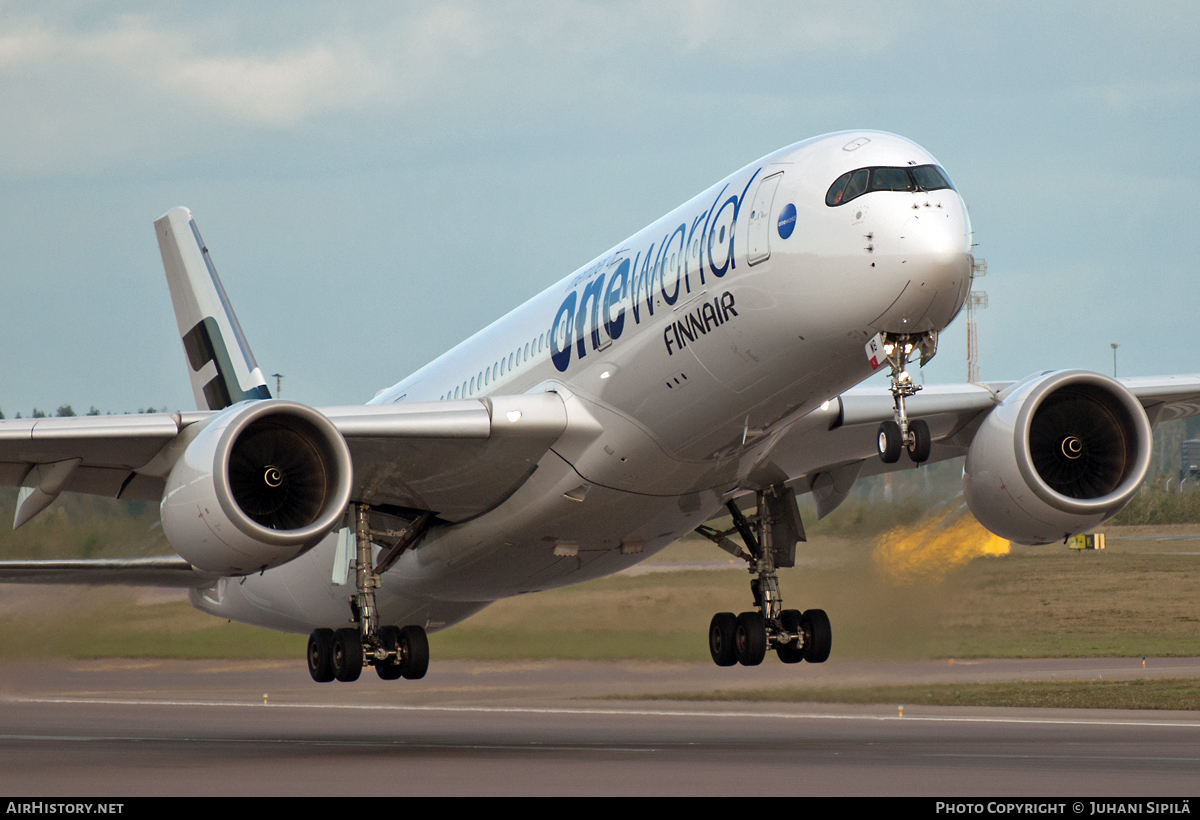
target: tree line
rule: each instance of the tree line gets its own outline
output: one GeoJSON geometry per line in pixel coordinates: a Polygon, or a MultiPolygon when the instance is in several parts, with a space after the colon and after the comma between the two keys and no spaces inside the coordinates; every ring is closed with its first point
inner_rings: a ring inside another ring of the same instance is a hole
{"type": "MultiPolygon", "coordinates": [[[[79,415],[70,404],[63,404],[53,413],[53,417],[70,417],[79,415]]],[[[150,407],[146,408],[140,408],[135,412],[142,414],[164,412],[169,412],[165,406],[161,408],[150,407]]],[[[84,416],[115,415],[111,411],[103,413],[95,406],[91,406],[84,416]]],[[[28,418],[44,418],[51,417],[49,413],[35,407],[28,418]]],[[[4,412],[0,408],[0,420],[6,419],[4,412]]],[[[23,418],[21,413],[17,412],[15,419],[23,418]]],[[[130,414],[129,410],[118,414],[130,414]]]]}

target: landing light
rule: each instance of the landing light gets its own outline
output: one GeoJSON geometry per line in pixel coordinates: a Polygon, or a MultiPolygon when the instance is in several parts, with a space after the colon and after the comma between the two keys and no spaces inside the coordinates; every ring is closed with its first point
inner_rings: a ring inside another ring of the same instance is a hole
{"type": "Polygon", "coordinates": [[[521,411],[517,410],[511,410],[506,413],[506,417],[510,422],[514,423],[520,420],[522,416],[521,411]]]}
{"type": "Polygon", "coordinates": [[[827,400],[822,403],[820,407],[821,410],[824,411],[828,410],[829,406],[830,406],[830,402],[827,400]]]}
{"type": "Polygon", "coordinates": [[[611,375],[609,371],[604,371],[604,372],[600,374],[600,379],[608,379],[611,375]]]}

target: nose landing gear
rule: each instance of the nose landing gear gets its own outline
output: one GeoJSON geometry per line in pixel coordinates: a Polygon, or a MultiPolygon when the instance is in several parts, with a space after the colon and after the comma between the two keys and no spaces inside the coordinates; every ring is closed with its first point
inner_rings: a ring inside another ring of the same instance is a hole
{"type": "Polygon", "coordinates": [[[759,665],[771,648],[785,664],[806,660],[813,663],[824,662],[830,654],[831,630],[828,618],[823,610],[784,610],[778,588],[777,567],[794,567],[796,543],[806,540],[793,489],[778,485],[757,493],[757,513],[748,519],[731,500],[727,505],[733,518],[733,528],[722,532],[707,526],[700,526],[696,531],[732,554],[747,561],[752,578],[750,586],[756,609],[736,615],[730,612],[717,613],[710,622],[709,643],[712,659],[718,666],[759,665]],[[727,537],[735,532],[743,538],[744,548],[727,537]]]}
{"type": "Polygon", "coordinates": [[[932,442],[928,425],[924,420],[908,420],[905,401],[921,390],[922,386],[914,383],[906,368],[913,355],[919,353],[922,367],[937,353],[937,333],[932,331],[918,334],[897,334],[879,333],[866,344],[866,352],[872,367],[877,368],[886,363],[890,369],[890,390],[895,403],[895,418],[881,423],[878,433],[878,452],[882,461],[890,464],[898,461],[902,452],[907,450],[912,461],[919,464],[929,460],[932,442]]]}

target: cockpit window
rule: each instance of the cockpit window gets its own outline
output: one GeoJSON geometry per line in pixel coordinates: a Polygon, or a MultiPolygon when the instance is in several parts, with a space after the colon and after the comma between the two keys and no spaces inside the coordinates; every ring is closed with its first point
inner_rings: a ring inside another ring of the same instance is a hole
{"type": "Polygon", "coordinates": [[[922,190],[928,191],[940,189],[953,189],[953,186],[943,170],[939,166],[928,165],[913,167],[910,171],[918,187],[922,190]]]}
{"type": "Polygon", "coordinates": [[[891,168],[885,167],[871,169],[870,178],[870,190],[910,191],[914,190],[915,184],[905,168],[891,168]]]}
{"type": "Polygon", "coordinates": [[[954,188],[944,170],[934,165],[911,167],[876,167],[859,169],[842,175],[830,187],[826,196],[826,206],[835,207],[850,201],[870,191],[886,190],[891,191],[928,191],[954,188]]]}

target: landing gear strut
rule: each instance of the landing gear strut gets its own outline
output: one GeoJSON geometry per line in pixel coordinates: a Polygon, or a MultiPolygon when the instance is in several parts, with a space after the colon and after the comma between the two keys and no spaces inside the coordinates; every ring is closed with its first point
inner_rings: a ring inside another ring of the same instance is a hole
{"type": "Polygon", "coordinates": [[[933,332],[917,334],[878,334],[867,345],[868,356],[875,367],[886,362],[890,369],[890,390],[895,403],[894,420],[881,422],[878,434],[878,451],[882,462],[891,464],[898,461],[903,450],[907,450],[913,462],[919,464],[928,460],[931,450],[931,438],[928,424],[923,420],[908,420],[905,401],[923,388],[915,384],[906,368],[913,355],[919,353],[922,366],[935,355],[937,347],[937,334],[933,332]]]}
{"type": "Polygon", "coordinates": [[[794,566],[796,542],[805,540],[793,490],[778,485],[757,493],[757,513],[751,517],[745,516],[732,500],[727,505],[733,519],[733,528],[723,532],[703,525],[696,531],[732,554],[747,561],[752,578],[750,586],[756,609],[736,615],[730,612],[716,613],[710,624],[709,639],[710,653],[718,666],[760,665],[769,649],[774,649],[782,662],[795,663],[804,660],[814,663],[824,662],[830,654],[831,632],[828,616],[821,610],[784,610],[779,592],[776,568],[794,566]],[[727,538],[735,532],[741,536],[745,547],[727,538]]]}
{"type": "Polygon", "coordinates": [[[356,553],[356,594],[350,598],[351,613],[359,628],[317,629],[310,634],[307,655],[310,674],[316,682],[342,681],[347,682],[357,680],[366,664],[374,667],[383,680],[418,679],[425,675],[429,662],[429,649],[426,633],[420,625],[380,626],[374,591],[381,586],[380,575],[394,564],[404,551],[418,543],[428,530],[433,514],[425,513],[402,531],[371,530],[369,524],[369,506],[357,503],[352,507],[356,553]],[[398,538],[397,542],[382,558],[378,566],[374,566],[371,553],[371,537],[398,538]]]}

